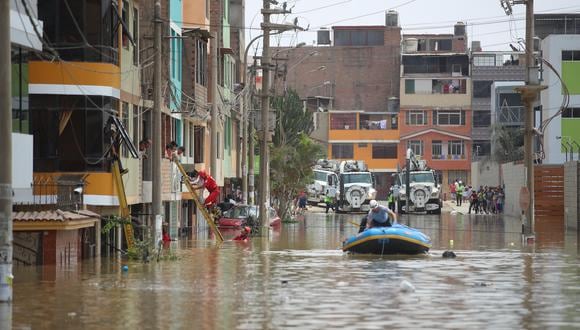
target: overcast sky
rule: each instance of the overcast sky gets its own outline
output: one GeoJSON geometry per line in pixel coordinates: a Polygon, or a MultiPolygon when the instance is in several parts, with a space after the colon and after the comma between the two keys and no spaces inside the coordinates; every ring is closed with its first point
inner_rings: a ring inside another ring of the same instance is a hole
{"type": "MultiPolygon", "coordinates": [[[[509,50],[509,44],[520,38],[525,38],[525,5],[514,5],[512,17],[506,16],[498,0],[352,0],[288,0],[288,8],[292,8],[292,13],[286,17],[279,15],[272,16],[272,22],[291,22],[297,16],[300,27],[310,26],[310,31],[296,33],[287,32],[278,37],[272,37],[271,46],[287,46],[302,42],[312,45],[316,39],[316,31],[320,26],[329,27],[340,25],[385,25],[385,10],[393,9],[399,12],[399,23],[403,29],[403,33],[453,33],[454,22],[461,21],[467,23],[468,41],[480,40],[483,50],[509,50]]],[[[259,28],[263,17],[258,13],[262,5],[262,0],[246,0],[246,27],[252,27],[246,30],[246,42],[260,34],[259,28]]],[[[535,0],[535,12],[580,12],[580,0],[535,0]]],[[[262,52],[259,40],[254,43],[259,47],[258,53],[262,52]]]]}

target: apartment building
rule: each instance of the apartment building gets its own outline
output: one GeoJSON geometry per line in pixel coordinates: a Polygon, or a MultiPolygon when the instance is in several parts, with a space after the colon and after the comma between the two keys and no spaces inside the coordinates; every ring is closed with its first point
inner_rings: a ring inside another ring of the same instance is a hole
{"type": "Polygon", "coordinates": [[[523,108],[520,97],[515,88],[524,84],[525,76],[525,53],[517,51],[482,51],[479,47],[479,42],[473,42],[471,52],[472,105],[473,115],[472,128],[473,150],[472,160],[476,161],[482,158],[492,156],[492,135],[494,124],[498,124],[513,127],[520,127],[523,123],[523,108]]]}
{"type": "Polygon", "coordinates": [[[471,132],[472,122],[471,97],[472,92],[467,38],[464,24],[460,22],[455,25],[453,34],[435,34],[403,35],[403,45],[401,65],[399,131],[400,129],[399,166],[404,166],[406,149],[411,148],[415,154],[426,160],[429,166],[439,172],[438,177],[443,186],[443,191],[448,193],[448,187],[456,178],[468,183],[472,144],[471,132]]]}
{"type": "Polygon", "coordinates": [[[351,159],[364,160],[375,175],[379,198],[385,198],[392,181],[392,173],[396,172],[397,164],[397,145],[399,141],[398,109],[400,52],[401,30],[398,23],[398,13],[390,11],[386,13],[385,25],[373,26],[335,26],[330,29],[318,30],[318,45],[295,48],[276,48],[272,50],[273,59],[282,74],[275,77],[276,92],[281,92],[287,88],[296,90],[308,110],[314,113],[317,140],[327,145],[327,157],[333,159],[351,159]],[[319,132],[322,127],[326,132],[319,132]]]}
{"type": "Polygon", "coordinates": [[[559,74],[566,86],[570,95],[569,103],[566,109],[559,113],[562,104],[563,92],[562,84],[556,74],[544,65],[542,73],[542,85],[549,86],[541,94],[542,111],[539,120],[545,120],[554,117],[545,130],[543,139],[544,153],[544,164],[560,164],[568,160],[576,155],[580,156],[580,14],[573,14],[563,13],[561,14],[545,14],[535,15],[536,34],[541,40],[540,48],[542,57],[552,65],[559,74]]]}

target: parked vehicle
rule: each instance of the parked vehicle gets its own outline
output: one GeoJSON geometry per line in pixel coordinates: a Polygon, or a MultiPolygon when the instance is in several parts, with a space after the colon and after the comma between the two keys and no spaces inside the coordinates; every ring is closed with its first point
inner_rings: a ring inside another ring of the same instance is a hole
{"type": "MultiPolygon", "coordinates": [[[[236,229],[245,226],[255,227],[258,223],[259,219],[259,208],[255,205],[237,205],[227,211],[225,211],[218,221],[218,228],[231,228],[236,229]]],[[[268,211],[269,224],[273,227],[281,225],[281,220],[276,211],[276,210],[270,207],[268,211]]]]}
{"type": "Polygon", "coordinates": [[[405,169],[399,171],[395,176],[394,196],[398,206],[398,213],[417,212],[425,212],[429,213],[440,214],[442,206],[441,188],[437,181],[435,171],[428,168],[425,160],[421,160],[413,154],[412,150],[408,148],[407,155],[407,165],[405,169]],[[410,195],[410,203],[408,200],[407,195],[410,195]],[[406,175],[410,173],[409,177],[406,175]]]}
{"type": "Polygon", "coordinates": [[[339,184],[336,203],[337,211],[342,212],[365,212],[370,210],[369,204],[371,200],[376,198],[376,191],[374,187],[374,179],[365,162],[363,161],[347,160],[341,162],[339,169],[338,180],[339,184]]]}
{"type": "Polygon", "coordinates": [[[338,176],[337,174],[339,165],[339,161],[322,159],[317,162],[313,170],[314,178],[313,183],[307,186],[307,194],[308,202],[312,205],[317,205],[324,202],[330,187],[338,188],[338,176]]]}

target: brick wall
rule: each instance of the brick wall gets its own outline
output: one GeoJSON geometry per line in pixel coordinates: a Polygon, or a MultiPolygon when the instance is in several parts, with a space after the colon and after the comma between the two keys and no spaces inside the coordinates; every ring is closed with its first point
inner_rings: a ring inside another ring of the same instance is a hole
{"type": "Polygon", "coordinates": [[[288,87],[296,90],[302,99],[311,96],[334,97],[333,109],[340,110],[386,111],[388,97],[399,97],[400,47],[400,28],[385,28],[385,46],[356,46],[304,47],[288,50],[281,48],[272,48],[272,55],[279,51],[278,57],[288,59],[278,64],[289,68],[286,78],[286,83],[288,87]],[[332,85],[323,85],[324,81],[329,81],[332,85]],[[321,70],[322,65],[327,69],[321,70]]]}

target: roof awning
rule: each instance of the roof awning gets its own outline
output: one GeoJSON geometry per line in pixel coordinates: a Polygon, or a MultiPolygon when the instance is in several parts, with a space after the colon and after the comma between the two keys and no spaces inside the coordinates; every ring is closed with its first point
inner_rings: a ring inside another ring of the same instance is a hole
{"type": "Polygon", "coordinates": [[[33,231],[56,230],[75,230],[84,228],[93,227],[100,219],[100,215],[96,213],[87,210],[75,211],[76,212],[57,210],[37,211],[32,211],[14,212],[12,216],[13,222],[13,231],[33,231]]]}

